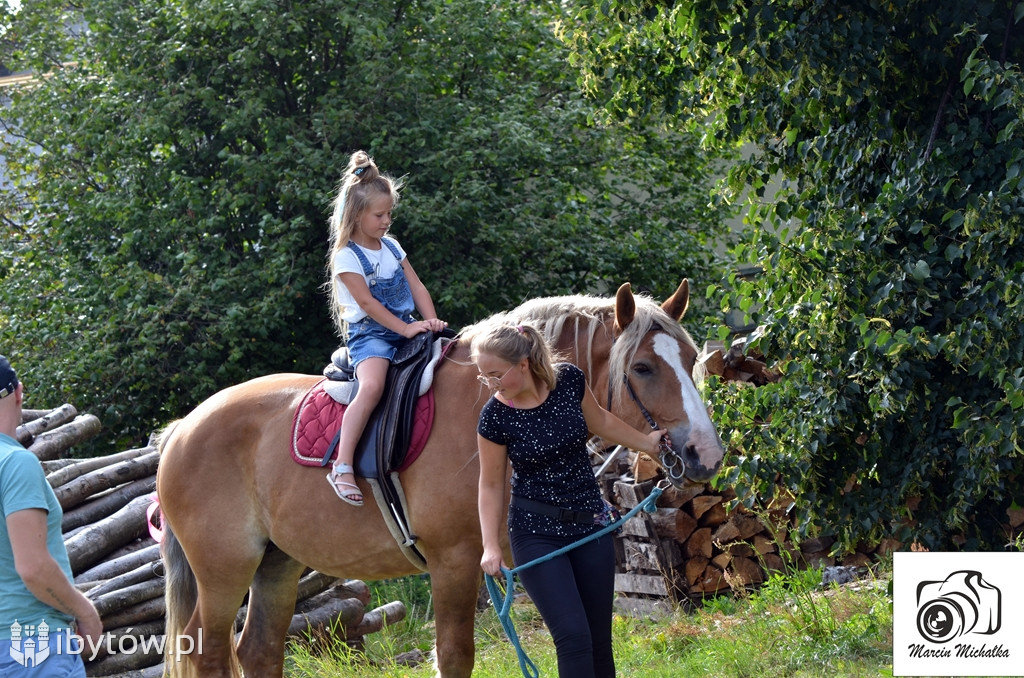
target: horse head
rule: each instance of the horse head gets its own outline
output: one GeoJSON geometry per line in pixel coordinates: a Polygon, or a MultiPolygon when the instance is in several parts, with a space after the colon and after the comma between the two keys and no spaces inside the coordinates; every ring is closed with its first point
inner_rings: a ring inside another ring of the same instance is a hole
{"type": "Polygon", "coordinates": [[[619,287],[615,298],[614,342],[609,362],[609,403],[620,417],[637,426],[647,425],[667,430],[671,439],[671,449],[664,448],[660,460],[671,482],[679,487],[687,480],[704,483],[718,472],[724,456],[724,447],[694,382],[693,371],[699,351],[692,338],[679,324],[687,309],[689,297],[688,281],[684,278],[675,293],[659,306],[644,297],[635,297],[628,282],[619,287]]]}

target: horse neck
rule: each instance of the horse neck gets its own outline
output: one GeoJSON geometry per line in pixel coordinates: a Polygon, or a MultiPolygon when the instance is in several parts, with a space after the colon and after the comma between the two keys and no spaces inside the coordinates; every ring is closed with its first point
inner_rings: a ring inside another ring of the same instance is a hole
{"type": "Polygon", "coordinates": [[[560,360],[573,363],[583,371],[588,385],[602,403],[608,387],[609,375],[608,371],[611,348],[614,342],[613,319],[609,316],[589,321],[576,317],[565,322],[558,337],[549,337],[560,360]]]}

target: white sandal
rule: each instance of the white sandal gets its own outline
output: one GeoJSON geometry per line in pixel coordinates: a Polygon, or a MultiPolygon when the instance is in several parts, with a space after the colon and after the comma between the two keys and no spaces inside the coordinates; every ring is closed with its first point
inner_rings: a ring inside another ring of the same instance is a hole
{"type": "Polygon", "coordinates": [[[339,498],[348,503],[355,506],[363,506],[364,500],[360,488],[356,484],[340,480],[340,477],[346,474],[351,474],[355,476],[353,465],[343,463],[333,467],[332,470],[326,477],[339,498]],[[356,491],[344,492],[342,488],[351,488],[356,491]]]}

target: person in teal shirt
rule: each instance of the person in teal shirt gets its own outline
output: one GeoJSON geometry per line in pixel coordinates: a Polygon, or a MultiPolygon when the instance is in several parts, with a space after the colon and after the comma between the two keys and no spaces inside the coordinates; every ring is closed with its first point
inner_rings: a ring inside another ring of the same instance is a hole
{"type": "Polygon", "coordinates": [[[16,441],[16,430],[22,418],[23,387],[7,358],[0,354],[0,511],[4,519],[0,522],[0,676],[7,678],[85,678],[84,662],[74,634],[95,645],[100,641],[103,626],[92,602],[73,586],[71,569],[61,530],[62,510],[37,458],[16,441]]]}

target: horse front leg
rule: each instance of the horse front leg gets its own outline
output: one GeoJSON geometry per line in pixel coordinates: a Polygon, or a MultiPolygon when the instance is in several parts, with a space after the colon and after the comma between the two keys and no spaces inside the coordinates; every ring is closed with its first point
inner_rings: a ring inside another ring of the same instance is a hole
{"type": "Polygon", "coordinates": [[[441,678],[470,678],[473,670],[475,657],[474,628],[478,592],[482,581],[482,572],[479,565],[479,553],[475,553],[457,563],[447,562],[431,563],[431,583],[435,615],[436,653],[437,669],[441,678]]]}

